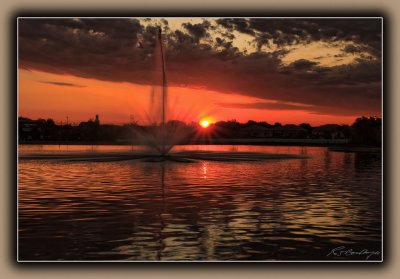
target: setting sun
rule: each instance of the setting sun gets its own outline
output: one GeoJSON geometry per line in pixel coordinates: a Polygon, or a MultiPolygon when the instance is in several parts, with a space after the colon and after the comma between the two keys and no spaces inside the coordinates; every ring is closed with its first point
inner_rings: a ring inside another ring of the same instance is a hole
{"type": "Polygon", "coordinates": [[[204,119],[200,121],[200,125],[204,128],[207,128],[210,124],[211,123],[207,120],[204,119]]]}
{"type": "Polygon", "coordinates": [[[10,33],[19,43],[12,45],[15,78],[10,93],[16,101],[11,107],[16,131],[13,138],[16,145],[14,172],[18,216],[13,216],[17,224],[16,261],[21,262],[83,261],[94,262],[172,262],[179,261],[202,262],[215,261],[220,262],[383,262],[383,144],[383,55],[386,44],[384,40],[384,15],[344,17],[323,17],[326,10],[309,17],[162,17],[162,12],[155,17],[35,17],[19,15],[11,19],[13,27],[10,33]]]}

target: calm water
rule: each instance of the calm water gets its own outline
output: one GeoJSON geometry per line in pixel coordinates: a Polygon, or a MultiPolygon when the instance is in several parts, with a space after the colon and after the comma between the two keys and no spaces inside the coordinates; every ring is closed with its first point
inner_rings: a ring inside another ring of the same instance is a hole
{"type": "MultiPolygon", "coordinates": [[[[366,260],[366,255],[336,253],[328,255],[332,249],[342,246],[355,252],[366,250],[381,252],[381,154],[331,152],[322,147],[203,146],[180,146],[176,150],[250,151],[310,155],[310,159],[275,160],[255,162],[233,162],[199,161],[195,163],[122,161],[118,162],[63,162],[40,160],[19,160],[18,168],[19,230],[19,260],[28,260],[219,260],[366,260]]],[[[20,154],[32,153],[125,151],[133,147],[115,146],[25,146],[19,148],[20,154]]],[[[381,255],[374,254],[368,260],[381,260],[381,255]]]]}

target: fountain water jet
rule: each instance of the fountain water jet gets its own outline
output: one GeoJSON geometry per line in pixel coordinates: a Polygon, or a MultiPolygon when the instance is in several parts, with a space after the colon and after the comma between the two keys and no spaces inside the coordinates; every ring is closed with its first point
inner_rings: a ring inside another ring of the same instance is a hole
{"type": "MultiPolygon", "coordinates": [[[[177,144],[186,136],[186,132],[178,125],[174,125],[167,121],[167,82],[164,51],[162,40],[162,32],[159,26],[155,47],[155,55],[161,58],[161,109],[161,119],[159,123],[155,122],[152,126],[145,128],[136,127],[136,137],[146,146],[157,153],[145,152],[102,153],[96,154],[91,153],[63,154],[19,154],[19,159],[31,159],[36,160],[40,159],[49,160],[76,161],[104,162],[109,161],[119,161],[139,159],[150,162],[172,161],[179,162],[195,162],[200,160],[219,161],[225,161],[229,162],[236,161],[258,161],[272,159],[304,159],[309,157],[304,155],[288,154],[272,154],[253,152],[241,152],[195,151],[183,151],[171,153],[172,148],[177,144]]],[[[157,100],[154,86],[150,97],[150,113],[154,113],[155,103],[157,100]]]]}
{"type": "MultiPolygon", "coordinates": [[[[160,160],[172,159],[169,154],[171,150],[186,134],[184,130],[179,127],[179,125],[175,125],[167,122],[167,101],[168,97],[167,88],[167,80],[165,62],[165,58],[162,37],[162,32],[161,27],[158,27],[158,33],[156,37],[156,41],[154,54],[156,63],[161,63],[155,67],[160,66],[161,78],[161,96],[155,91],[156,86],[153,86],[150,97],[150,122],[155,123],[145,131],[138,129],[136,131],[136,135],[144,145],[149,147],[156,152],[160,160]],[[154,111],[155,107],[157,108],[157,101],[160,101],[160,107],[158,108],[161,112],[161,119],[159,119],[158,111],[154,111]],[[155,119],[160,120],[160,121],[158,126],[158,121],[154,121],[155,119]]],[[[154,82],[158,85],[158,79],[154,82]]]]}

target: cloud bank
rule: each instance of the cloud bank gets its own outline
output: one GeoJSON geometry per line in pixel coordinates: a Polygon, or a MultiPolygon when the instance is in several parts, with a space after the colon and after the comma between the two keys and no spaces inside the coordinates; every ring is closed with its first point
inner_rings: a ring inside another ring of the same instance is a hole
{"type": "MultiPolygon", "coordinates": [[[[168,85],[208,89],[224,93],[232,93],[265,99],[266,102],[247,104],[218,104],[223,107],[290,110],[295,109],[307,110],[313,113],[336,115],[379,115],[381,106],[381,19],[296,19],[224,18],[222,19],[205,19],[195,23],[189,21],[180,23],[180,28],[172,28],[171,19],[162,20],[168,80],[168,85]],[[303,46],[322,41],[326,46],[326,56],[330,56],[329,47],[341,47],[342,52],[331,59],[343,59],[343,57],[353,57],[351,62],[338,65],[322,66],[320,60],[322,56],[316,54],[314,59],[306,59],[299,54],[298,58],[288,63],[283,63],[282,58],[295,49],[300,52],[303,46]],[[295,106],[290,103],[300,103],[304,106],[295,106]]],[[[33,19],[23,18],[19,20],[18,36],[19,68],[29,69],[116,82],[128,82],[140,84],[154,84],[161,81],[155,71],[158,59],[155,50],[158,26],[150,20],[126,19],[33,19]]]]}

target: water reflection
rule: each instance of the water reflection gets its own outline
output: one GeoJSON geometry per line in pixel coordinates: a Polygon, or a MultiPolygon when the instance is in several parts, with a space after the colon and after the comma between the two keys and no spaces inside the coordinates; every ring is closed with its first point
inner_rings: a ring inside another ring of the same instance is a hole
{"type": "MultiPolygon", "coordinates": [[[[381,251],[381,159],[379,155],[329,152],[325,148],[303,147],[277,147],[237,146],[238,151],[305,154],[312,155],[312,159],[250,162],[233,162],[201,161],[191,164],[168,162],[151,163],[134,161],[112,162],[79,162],[19,161],[19,257],[24,260],[304,260],[311,259],[326,260],[339,259],[326,257],[330,250],[339,245],[381,251]]],[[[211,146],[195,146],[200,150],[210,150],[211,146]]]]}

